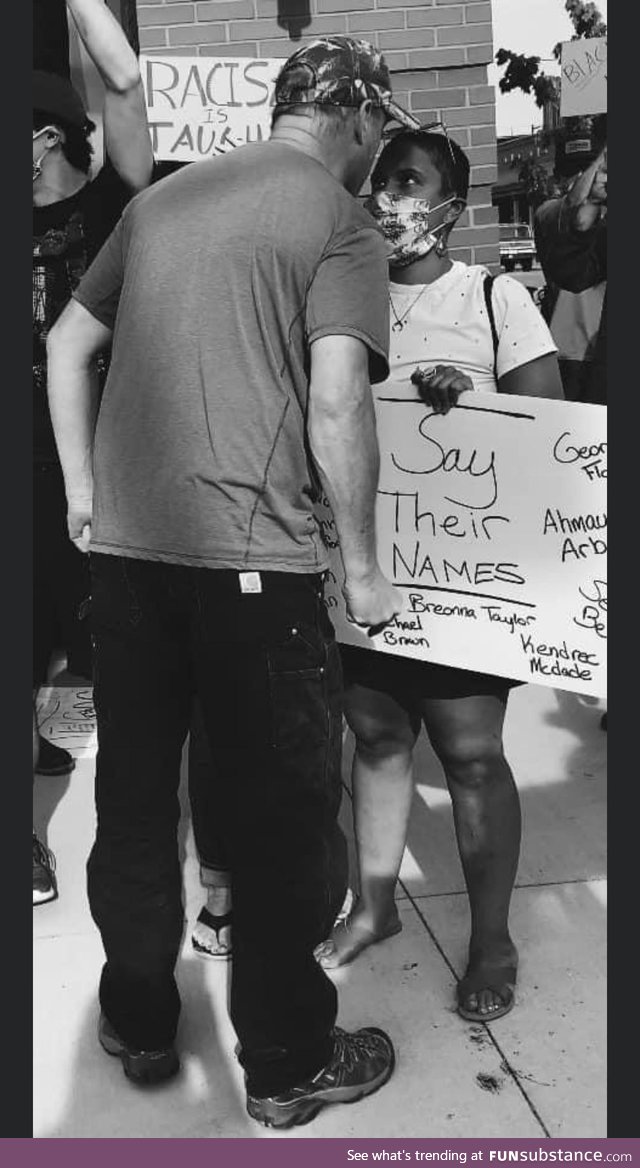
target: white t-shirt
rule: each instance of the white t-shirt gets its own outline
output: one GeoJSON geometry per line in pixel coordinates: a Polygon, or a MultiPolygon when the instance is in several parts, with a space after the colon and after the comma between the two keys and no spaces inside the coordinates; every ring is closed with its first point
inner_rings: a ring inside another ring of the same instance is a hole
{"type": "MultiPolygon", "coordinates": [[[[451,365],[470,376],[476,391],[497,392],[494,374],[494,347],[484,296],[483,283],[488,271],[483,266],[454,261],[451,269],[430,285],[402,285],[390,282],[390,294],[392,302],[389,362],[391,371],[389,381],[408,383],[417,365],[427,369],[439,364],[451,365]],[[403,328],[394,328],[397,317],[403,322],[403,328]]],[[[532,360],[557,351],[551,333],[526,288],[508,276],[500,274],[492,284],[492,302],[498,338],[497,369],[499,377],[532,360]]]]}

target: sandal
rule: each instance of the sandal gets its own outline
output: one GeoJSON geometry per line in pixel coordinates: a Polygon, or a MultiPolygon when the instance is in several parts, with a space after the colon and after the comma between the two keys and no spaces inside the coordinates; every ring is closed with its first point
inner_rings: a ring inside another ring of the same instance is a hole
{"type": "Polygon", "coordinates": [[[517,975],[517,965],[495,965],[484,963],[471,973],[467,973],[459,982],[457,988],[457,1013],[467,1021],[485,1023],[492,1022],[508,1014],[513,1008],[515,1001],[514,993],[517,975]],[[462,1004],[471,996],[483,990],[490,990],[499,997],[503,1004],[485,1012],[469,1009],[462,1004]]]}
{"type": "Polygon", "coordinates": [[[232,911],[219,915],[215,915],[209,912],[206,906],[203,906],[198,915],[195,928],[191,938],[193,949],[203,957],[221,960],[228,960],[231,956],[231,944],[221,940],[220,934],[223,929],[231,927],[232,919],[232,911]]]}

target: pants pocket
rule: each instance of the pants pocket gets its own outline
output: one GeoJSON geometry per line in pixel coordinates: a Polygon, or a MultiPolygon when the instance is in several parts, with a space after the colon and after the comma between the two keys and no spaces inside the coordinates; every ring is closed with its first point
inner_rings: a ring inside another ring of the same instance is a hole
{"type": "Polygon", "coordinates": [[[122,557],[93,554],[90,558],[91,572],[91,596],[89,614],[92,633],[96,636],[103,631],[126,633],[137,627],[140,622],[142,614],[140,601],[138,597],[127,561],[122,557]]]}
{"type": "Polygon", "coordinates": [[[291,625],[281,638],[267,647],[267,661],[272,712],[272,745],[296,757],[301,766],[309,766],[313,771],[320,763],[320,752],[323,760],[330,738],[330,715],[326,683],[327,644],[320,630],[309,624],[291,625]]]}

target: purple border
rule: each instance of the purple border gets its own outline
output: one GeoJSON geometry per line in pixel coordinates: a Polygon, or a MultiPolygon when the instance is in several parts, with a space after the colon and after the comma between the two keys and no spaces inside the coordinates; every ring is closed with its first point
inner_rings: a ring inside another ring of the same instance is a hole
{"type": "Polygon", "coordinates": [[[374,1159],[383,1163],[427,1163],[426,1155],[431,1163],[482,1163],[486,1167],[503,1163],[604,1163],[609,1158],[640,1168],[640,1138],[565,1139],[411,1139],[301,1139],[284,1135],[281,1139],[176,1139],[150,1140],[122,1139],[115,1141],[127,1147],[114,1149],[110,1140],[66,1139],[55,1141],[60,1151],[43,1147],[52,1140],[3,1139],[5,1164],[22,1168],[41,1163],[54,1168],[68,1168],[76,1162],[80,1168],[113,1168],[114,1156],[118,1158],[118,1168],[124,1168],[129,1163],[136,1168],[148,1157],[155,1168],[177,1168],[181,1156],[187,1154],[190,1168],[212,1168],[212,1164],[232,1168],[243,1168],[254,1164],[264,1168],[328,1168],[374,1163],[374,1159]],[[96,1143],[107,1143],[107,1148],[99,1149],[96,1143]]]}

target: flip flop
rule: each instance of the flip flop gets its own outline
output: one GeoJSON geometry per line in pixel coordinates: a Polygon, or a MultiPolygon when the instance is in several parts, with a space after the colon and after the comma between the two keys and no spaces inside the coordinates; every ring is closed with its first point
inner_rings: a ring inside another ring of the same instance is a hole
{"type": "Polygon", "coordinates": [[[337,953],[337,947],[334,940],[335,935],[341,932],[349,935],[350,939],[355,935],[350,928],[348,919],[338,920],[333,932],[333,936],[318,946],[315,952],[316,959],[323,968],[334,969],[351,963],[365,948],[390,938],[402,930],[402,923],[399,919],[389,928],[383,932],[361,931],[360,939],[356,941],[347,959],[340,961],[336,964],[325,965],[322,958],[331,956],[337,953]],[[324,954],[320,952],[329,942],[333,947],[329,953],[324,954]]]}
{"type": "Polygon", "coordinates": [[[473,1022],[487,1023],[492,1022],[506,1015],[512,1010],[515,1003],[514,993],[517,976],[517,965],[489,965],[485,963],[473,972],[465,975],[459,982],[457,988],[457,1011],[463,1019],[473,1022]],[[503,1005],[483,1013],[479,1010],[470,1010],[462,1004],[472,994],[476,994],[483,990],[491,990],[501,999],[503,1005]]]}
{"type": "MultiPolygon", "coordinates": [[[[215,939],[218,946],[223,947],[224,943],[219,936],[222,929],[231,925],[232,921],[232,911],[219,915],[212,914],[204,905],[197,917],[197,924],[203,925],[215,934],[215,939]]],[[[228,960],[231,956],[231,944],[225,947],[223,952],[214,952],[192,934],[191,940],[193,948],[199,955],[209,959],[220,960],[228,960]]]]}

